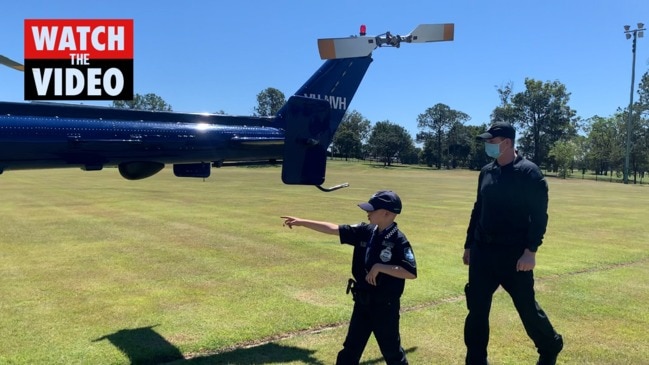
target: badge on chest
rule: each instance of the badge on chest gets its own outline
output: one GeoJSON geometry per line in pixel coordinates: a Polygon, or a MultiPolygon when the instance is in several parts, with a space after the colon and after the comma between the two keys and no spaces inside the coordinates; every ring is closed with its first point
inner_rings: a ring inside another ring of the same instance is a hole
{"type": "Polygon", "coordinates": [[[382,247],[384,247],[381,251],[379,257],[381,261],[385,263],[386,262],[390,261],[392,257],[392,249],[394,245],[393,243],[387,241],[383,241],[382,243],[382,247]]]}

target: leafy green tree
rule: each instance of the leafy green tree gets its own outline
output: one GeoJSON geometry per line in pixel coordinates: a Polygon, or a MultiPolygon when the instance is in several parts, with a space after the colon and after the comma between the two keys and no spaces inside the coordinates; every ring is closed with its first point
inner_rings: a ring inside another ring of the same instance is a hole
{"type": "Polygon", "coordinates": [[[471,169],[478,170],[488,163],[492,161],[493,159],[486,155],[484,148],[484,142],[478,140],[477,141],[475,137],[484,132],[488,127],[485,123],[479,126],[465,126],[468,135],[471,136],[470,150],[469,155],[467,158],[467,167],[471,169]]]}
{"type": "MultiPolygon", "coordinates": [[[[635,171],[641,175],[641,178],[644,178],[645,173],[649,171],[649,119],[641,119],[641,127],[643,132],[642,138],[638,141],[638,145],[642,146],[639,148],[640,154],[643,158],[642,162],[640,163],[638,167],[635,171]]],[[[636,181],[636,177],[634,174],[634,184],[636,181]]]]}
{"type": "MultiPolygon", "coordinates": [[[[611,175],[615,170],[618,176],[624,176],[624,169],[626,152],[627,120],[628,113],[618,108],[618,112],[613,117],[616,132],[614,143],[617,147],[611,157],[611,175]]],[[[634,138],[635,134],[632,126],[631,141],[631,146],[634,146],[634,138]]],[[[633,147],[631,147],[630,156],[633,156],[633,147]]],[[[632,169],[630,166],[630,173],[632,169]]]]}
{"type": "Polygon", "coordinates": [[[551,82],[543,82],[532,79],[526,77],[525,82],[526,90],[514,95],[510,85],[498,90],[502,104],[495,108],[491,118],[500,118],[523,128],[518,134],[518,144],[523,153],[529,155],[531,160],[539,164],[552,165],[552,158],[547,155],[549,150],[559,139],[569,139],[576,136],[579,121],[574,110],[569,107],[570,94],[564,85],[557,81],[551,82]]]}
{"type": "Polygon", "coordinates": [[[333,149],[346,159],[350,158],[362,158],[362,144],[367,138],[371,129],[371,124],[369,120],[364,117],[358,112],[355,110],[345,114],[342,121],[339,126],[333,139],[333,149]]]}
{"type": "Polygon", "coordinates": [[[412,138],[402,126],[392,123],[386,120],[378,123],[373,127],[368,140],[368,148],[371,154],[384,163],[384,165],[390,166],[393,160],[400,157],[401,154],[408,153],[414,146],[412,138]]]}
{"type": "Polygon", "coordinates": [[[461,123],[470,120],[470,116],[460,111],[454,110],[441,102],[429,108],[417,117],[418,127],[421,131],[416,137],[417,142],[424,142],[425,147],[424,150],[430,149],[434,149],[436,154],[434,160],[438,169],[441,168],[442,161],[445,159],[443,155],[444,148],[445,134],[455,123],[461,123]]]}
{"type": "Polygon", "coordinates": [[[410,146],[400,153],[399,157],[400,161],[402,164],[406,164],[415,165],[419,163],[419,155],[421,150],[422,149],[417,147],[413,144],[410,145],[410,146]]]}
{"type": "Polygon", "coordinates": [[[577,149],[576,156],[575,154],[574,168],[581,170],[582,175],[585,174],[588,169],[588,162],[589,145],[587,137],[583,135],[579,135],[572,140],[575,145],[577,149]]]}
{"type": "Polygon", "coordinates": [[[262,91],[257,95],[257,105],[254,109],[254,116],[274,116],[281,108],[286,102],[285,96],[280,90],[270,87],[262,91]]]}
{"type": "Polygon", "coordinates": [[[630,159],[630,169],[632,169],[634,176],[634,183],[636,183],[638,173],[644,178],[644,173],[649,170],[649,120],[646,118],[649,118],[649,72],[645,72],[641,78],[637,92],[639,97],[637,102],[633,104],[632,128],[630,159]]]}
{"type": "Polygon", "coordinates": [[[621,167],[621,163],[624,151],[622,142],[624,138],[623,131],[619,129],[622,122],[622,114],[618,113],[617,116],[607,118],[596,116],[590,118],[588,127],[586,128],[588,145],[587,158],[590,168],[595,171],[595,175],[602,175],[621,167]]]}
{"type": "MultiPolygon", "coordinates": [[[[436,159],[436,152],[437,148],[435,146],[435,139],[431,138],[423,140],[423,146],[419,154],[419,160],[423,163],[430,167],[439,165],[436,159]]],[[[419,139],[419,134],[418,137],[419,139]]]]}
{"type": "Polygon", "coordinates": [[[637,103],[637,109],[640,114],[645,115],[649,114],[649,72],[645,72],[640,81],[638,91],[639,99],[637,103]]]}
{"type": "Polygon", "coordinates": [[[133,100],[117,100],[113,101],[111,106],[114,108],[127,109],[139,110],[154,111],[172,111],[172,106],[165,102],[163,98],[153,93],[150,93],[143,95],[135,93],[133,100]]]}
{"type": "Polygon", "coordinates": [[[464,125],[460,121],[455,121],[448,131],[446,136],[447,160],[447,168],[467,167],[473,145],[475,144],[475,134],[472,134],[472,129],[464,125]]]}
{"type": "Polygon", "coordinates": [[[649,135],[649,122],[645,119],[641,118],[639,114],[635,113],[633,114],[632,123],[631,146],[629,156],[629,174],[633,174],[633,180],[634,184],[637,183],[638,174],[646,170],[646,168],[649,163],[649,148],[648,143],[649,135]]]}
{"type": "Polygon", "coordinates": [[[576,157],[578,153],[578,147],[574,141],[570,140],[558,140],[552,147],[549,152],[549,155],[555,158],[557,166],[559,177],[564,178],[564,179],[571,175],[572,170],[576,157]]]}
{"type": "Polygon", "coordinates": [[[492,122],[500,121],[504,121],[509,123],[515,125],[518,118],[518,112],[513,104],[512,105],[511,99],[513,95],[513,82],[510,81],[497,89],[498,94],[501,104],[495,108],[490,117],[492,122]]]}

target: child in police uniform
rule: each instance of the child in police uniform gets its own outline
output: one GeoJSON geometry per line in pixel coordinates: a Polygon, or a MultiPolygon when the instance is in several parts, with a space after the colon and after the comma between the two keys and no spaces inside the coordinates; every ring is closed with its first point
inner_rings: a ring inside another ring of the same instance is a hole
{"type": "Polygon", "coordinates": [[[339,236],[341,243],[354,246],[352,265],[353,279],[347,289],[352,292],[355,301],[346,339],[336,361],[336,365],[351,365],[358,364],[370,336],[373,332],[387,365],[408,365],[405,352],[400,344],[399,324],[400,298],[405,286],[405,279],[415,279],[417,275],[416,263],[412,247],[404,234],[399,230],[395,221],[396,216],[401,213],[402,205],[400,198],[395,192],[383,190],[374,194],[367,203],[357,205],[366,212],[370,224],[362,223],[354,225],[339,225],[328,222],[310,220],[289,216],[283,216],[284,225],[292,229],[295,226],[305,227],[319,232],[339,236]]]}

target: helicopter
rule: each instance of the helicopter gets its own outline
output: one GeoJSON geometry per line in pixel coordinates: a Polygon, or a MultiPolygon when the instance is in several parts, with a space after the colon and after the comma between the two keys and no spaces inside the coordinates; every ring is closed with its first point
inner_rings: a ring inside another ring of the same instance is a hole
{"type": "MultiPolygon", "coordinates": [[[[454,24],[421,24],[406,36],[394,35],[389,32],[376,36],[367,36],[363,24],[358,36],[318,39],[319,56],[326,62],[295,92],[275,115],[270,117],[234,116],[215,114],[148,111],[46,102],[0,102],[0,175],[6,171],[76,167],[86,171],[95,171],[116,166],[123,179],[136,180],[152,177],[167,165],[173,165],[174,176],[181,177],[208,178],[213,167],[259,163],[282,164],[282,181],[286,184],[313,185],[324,191],[331,191],[347,186],[346,182],[329,188],[321,187],[325,179],[327,150],[372,60],[372,52],[379,47],[400,47],[402,43],[422,43],[454,40],[454,24]]],[[[25,70],[24,65],[0,54],[0,63],[21,72],[25,70]]]]}

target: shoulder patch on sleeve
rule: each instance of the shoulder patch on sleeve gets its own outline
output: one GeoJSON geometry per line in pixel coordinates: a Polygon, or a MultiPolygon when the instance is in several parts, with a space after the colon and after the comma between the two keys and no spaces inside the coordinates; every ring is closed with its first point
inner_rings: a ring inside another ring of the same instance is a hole
{"type": "Polygon", "coordinates": [[[416,267],[416,262],[413,251],[412,251],[411,247],[408,247],[404,248],[404,257],[405,261],[413,267],[416,267]]]}

